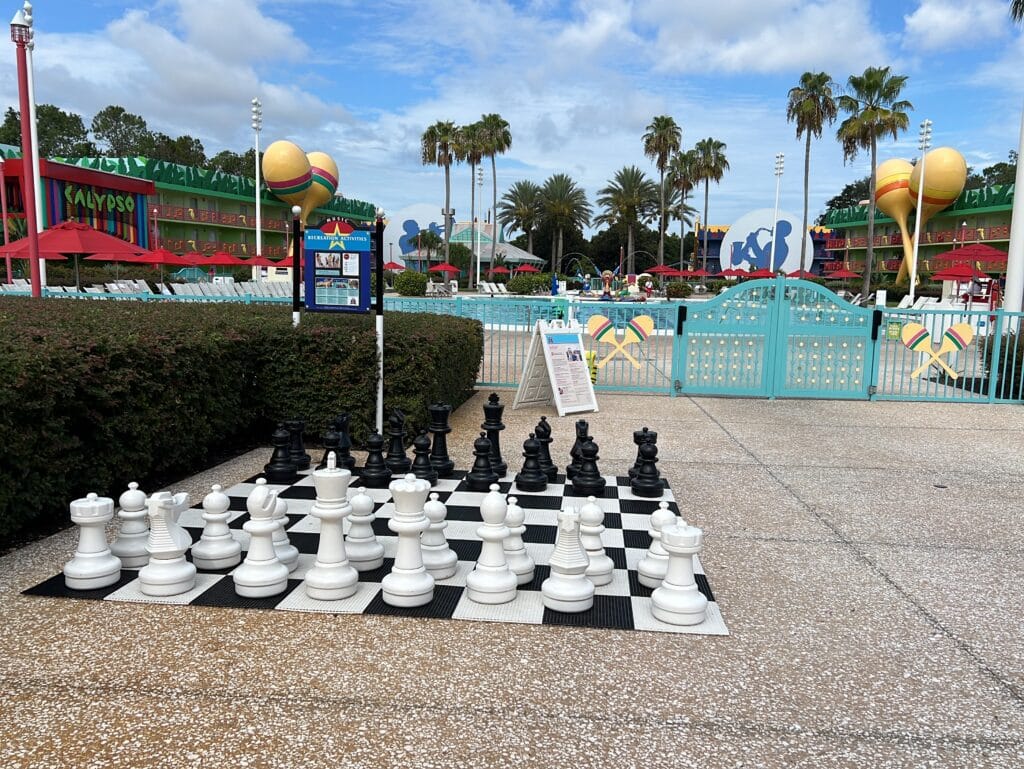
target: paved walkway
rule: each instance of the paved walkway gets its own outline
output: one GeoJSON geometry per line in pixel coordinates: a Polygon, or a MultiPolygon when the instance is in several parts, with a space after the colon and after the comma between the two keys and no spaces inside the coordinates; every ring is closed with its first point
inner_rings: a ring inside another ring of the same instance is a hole
{"type": "MultiPolygon", "coordinates": [[[[1024,763],[1024,539],[1020,491],[1024,475],[1024,409],[1015,406],[726,400],[602,395],[600,413],[588,416],[607,473],[632,461],[631,431],[645,423],[659,430],[662,464],[689,520],[706,530],[705,568],[732,635],[715,637],[506,625],[103,603],[22,597],[19,591],[57,572],[74,545],[69,531],[0,558],[0,767],[573,767],[1021,767],[1024,763]]],[[[483,392],[455,413],[451,442],[459,467],[468,467],[471,443],[482,417],[483,392]]],[[[175,486],[200,494],[212,479],[230,486],[267,459],[258,451],[175,486]]],[[[505,411],[507,457],[544,410],[505,411]]],[[[555,419],[555,457],[568,454],[574,418],[555,419]]]]}

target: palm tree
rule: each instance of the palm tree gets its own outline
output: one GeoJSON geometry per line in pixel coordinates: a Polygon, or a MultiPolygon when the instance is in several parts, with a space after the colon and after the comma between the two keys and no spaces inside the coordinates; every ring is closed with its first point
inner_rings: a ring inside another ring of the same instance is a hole
{"type": "MultiPolygon", "coordinates": [[[[482,156],[491,158],[492,170],[492,188],[493,192],[492,207],[496,221],[497,204],[496,155],[503,154],[511,148],[512,142],[509,123],[498,114],[493,113],[482,116],[479,123],[482,139],[482,156]]],[[[490,261],[493,263],[497,241],[497,228],[495,220],[495,225],[492,235],[490,261]]]]}
{"type": "Polygon", "coordinates": [[[459,162],[467,162],[471,169],[471,242],[470,246],[472,253],[469,268],[468,284],[470,289],[474,288],[476,266],[474,262],[478,257],[475,246],[476,221],[475,209],[476,168],[482,160],[484,148],[481,123],[477,122],[459,128],[455,151],[455,156],[459,162]]]}
{"type": "Polygon", "coordinates": [[[665,174],[670,159],[680,148],[682,131],[671,116],[654,116],[643,137],[644,152],[647,157],[654,160],[659,172],[660,206],[658,260],[659,265],[664,265],[664,247],[666,202],[664,194],[665,186],[665,174]]]}
{"type": "Polygon", "coordinates": [[[581,229],[590,224],[591,208],[587,201],[585,193],[566,173],[554,174],[545,181],[542,190],[542,201],[543,218],[552,228],[553,234],[551,271],[557,270],[561,261],[563,249],[563,235],[566,228],[581,229]]]}
{"type": "Polygon", "coordinates": [[[521,230],[527,234],[527,252],[533,254],[533,231],[542,214],[543,206],[543,196],[541,187],[533,182],[525,180],[514,183],[502,198],[498,208],[498,220],[506,227],[509,232],[521,230]]]}
{"type": "MultiPolygon", "coordinates": [[[[627,232],[627,273],[635,273],[634,235],[636,227],[651,220],[658,209],[659,193],[656,185],[642,170],[635,166],[627,166],[616,172],[612,181],[598,192],[597,203],[605,210],[595,219],[595,223],[621,227],[627,232]]],[[[665,199],[661,196],[662,204],[665,199]]]]}
{"type": "Polygon", "coordinates": [[[726,145],[712,137],[696,142],[694,149],[695,157],[695,180],[704,182],[705,188],[703,216],[704,229],[703,240],[703,269],[707,269],[708,211],[709,184],[712,180],[718,183],[730,167],[724,153],[726,145]]]}
{"type": "Polygon", "coordinates": [[[869,67],[860,75],[851,75],[848,79],[848,93],[840,96],[837,106],[849,115],[838,128],[837,137],[843,146],[844,160],[853,160],[861,149],[870,149],[870,175],[868,201],[868,225],[863,287],[861,293],[865,296],[869,295],[872,275],[877,153],[877,139],[889,134],[895,140],[901,131],[908,129],[909,119],[905,111],[914,108],[910,102],[898,98],[907,80],[906,76],[890,74],[890,66],[880,68],[869,67]]]}
{"type": "Polygon", "coordinates": [[[787,122],[796,121],[796,135],[798,139],[806,133],[804,180],[804,196],[802,233],[801,240],[800,270],[806,270],[806,238],[808,218],[809,176],[811,142],[812,134],[816,139],[821,137],[825,123],[833,124],[837,116],[837,107],[832,91],[832,79],[826,72],[815,73],[806,72],[801,76],[799,85],[790,89],[788,97],[787,112],[787,122]]]}
{"type": "Polygon", "coordinates": [[[1024,0],[1011,0],[1010,7],[1010,14],[1013,20],[1017,22],[1024,21],[1024,0]]]}
{"type": "Polygon", "coordinates": [[[680,209],[685,215],[674,214],[680,222],[680,270],[685,260],[685,256],[683,243],[684,237],[684,224],[693,224],[693,219],[688,215],[695,210],[686,203],[687,197],[699,181],[697,174],[697,157],[694,150],[689,150],[685,152],[677,152],[670,160],[666,182],[679,194],[679,205],[685,207],[680,209]]]}
{"type": "Polygon", "coordinates": [[[444,245],[443,241],[434,231],[427,229],[422,229],[417,236],[417,257],[419,254],[420,250],[426,250],[428,269],[432,250],[435,251],[444,245]]]}
{"type": "Polygon", "coordinates": [[[449,248],[451,231],[450,200],[451,196],[450,173],[450,166],[456,160],[455,149],[458,139],[459,130],[452,121],[439,121],[426,129],[421,138],[421,160],[424,165],[437,165],[445,168],[445,193],[444,234],[445,260],[449,258],[450,252],[449,248]]]}

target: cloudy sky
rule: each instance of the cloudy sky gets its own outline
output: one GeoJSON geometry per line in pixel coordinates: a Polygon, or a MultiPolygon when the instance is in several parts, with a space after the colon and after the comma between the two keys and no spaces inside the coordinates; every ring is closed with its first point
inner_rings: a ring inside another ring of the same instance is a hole
{"type": "MultiPolygon", "coordinates": [[[[773,205],[775,155],[786,153],[781,208],[799,213],[802,202],[803,146],[784,117],[787,93],[805,70],[826,71],[839,83],[868,66],[888,65],[910,78],[904,95],[914,104],[909,134],[880,146],[880,158],[915,156],[918,124],[926,116],[934,121],[934,146],[954,145],[978,168],[1003,159],[1017,146],[1024,92],[1024,40],[1007,15],[1008,0],[634,0],[158,0],[150,2],[39,0],[35,3],[37,100],[90,117],[108,103],[145,116],[153,130],[200,137],[208,153],[250,147],[249,100],[258,95],[264,103],[264,144],[281,137],[333,155],[341,168],[341,191],[395,211],[417,204],[443,205],[442,171],[419,164],[419,137],[426,126],[443,118],[466,124],[489,112],[499,112],[510,122],[514,146],[498,163],[499,196],[513,181],[567,171],[583,185],[591,199],[616,169],[631,163],[657,173],[642,152],[641,135],[654,115],[671,114],[682,127],[684,148],[710,135],[726,143],[731,170],[711,194],[710,222],[727,224],[749,210],[773,205]]],[[[832,128],[812,148],[811,212],[813,217],[844,184],[868,172],[865,156],[845,166],[832,128]]],[[[453,203],[459,219],[469,218],[469,171],[453,168],[453,203]]],[[[6,106],[16,104],[15,59],[11,48],[0,66],[0,94],[6,106]]]]}

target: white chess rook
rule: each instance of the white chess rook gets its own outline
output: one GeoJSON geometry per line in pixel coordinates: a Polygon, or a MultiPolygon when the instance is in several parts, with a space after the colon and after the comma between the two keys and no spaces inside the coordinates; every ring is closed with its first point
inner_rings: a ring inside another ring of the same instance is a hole
{"type": "Polygon", "coordinates": [[[183,546],[172,525],[176,500],[169,495],[157,498],[156,503],[149,504],[150,532],[147,546],[150,556],[149,563],[140,570],[138,577],[140,592],[150,596],[172,596],[187,592],[195,586],[196,568],[194,564],[187,561],[185,555],[187,548],[183,546]]]}
{"type": "Polygon", "coordinates": [[[543,605],[552,610],[567,613],[577,613],[589,610],[593,606],[595,587],[585,573],[590,561],[580,542],[580,513],[576,510],[563,510],[558,513],[558,526],[555,548],[549,561],[551,574],[542,584],[541,588],[543,605]]]}
{"type": "Polygon", "coordinates": [[[668,554],[668,570],[661,586],[652,593],[652,613],[657,620],[675,625],[697,625],[705,620],[708,600],[698,589],[694,576],[694,556],[703,549],[703,531],[699,528],[682,522],[662,529],[662,544],[668,554]]]}
{"type": "Polygon", "coordinates": [[[433,601],[434,579],[424,568],[419,537],[430,525],[424,513],[424,507],[430,487],[429,481],[417,479],[411,472],[402,478],[391,482],[389,486],[395,509],[394,516],[388,521],[389,528],[398,535],[397,551],[391,572],[382,579],[382,598],[385,603],[398,607],[417,607],[433,601]]]}
{"type": "Polygon", "coordinates": [[[227,523],[230,513],[230,498],[222,492],[222,486],[214,484],[211,493],[204,497],[202,504],[205,524],[200,540],[192,546],[192,560],[199,570],[217,570],[226,569],[236,566],[241,560],[241,545],[234,537],[227,523]]]}
{"type": "Polygon", "coordinates": [[[668,555],[661,542],[661,533],[663,528],[675,524],[678,519],[675,513],[668,508],[668,502],[661,501],[657,510],[650,517],[651,529],[649,533],[652,541],[647,551],[638,564],[638,581],[643,585],[649,588],[658,588],[664,578],[668,567],[668,555]]]}
{"type": "Polygon", "coordinates": [[[71,520],[79,526],[79,540],[73,558],[65,564],[63,571],[66,587],[76,590],[90,590],[105,587],[117,582],[120,577],[122,564],[119,558],[113,555],[107,543],[105,528],[107,523],[113,519],[113,499],[91,493],[70,503],[71,520]]]}
{"type": "Polygon", "coordinates": [[[508,567],[516,576],[518,585],[528,584],[533,581],[535,573],[535,563],[526,548],[522,537],[526,530],[524,523],[525,513],[519,505],[516,496],[509,496],[505,522],[510,532],[509,536],[504,540],[503,547],[508,567]]]}
{"type": "Polygon", "coordinates": [[[377,518],[373,511],[374,501],[366,492],[366,488],[360,487],[351,500],[351,513],[349,517],[349,530],[346,540],[346,550],[351,565],[359,572],[372,571],[383,567],[384,547],[377,539],[371,524],[377,518]]]}
{"type": "Polygon", "coordinates": [[[439,499],[439,495],[435,492],[430,494],[430,500],[425,504],[424,509],[425,514],[430,523],[429,528],[421,534],[421,549],[424,566],[429,574],[436,580],[451,578],[457,571],[458,555],[449,547],[443,530],[447,527],[446,517],[447,511],[446,506],[439,499]]]}
{"type": "Polygon", "coordinates": [[[150,558],[146,548],[149,530],[146,495],[138,489],[138,483],[131,482],[128,489],[119,498],[120,508],[118,512],[119,528],[116,538],[110,545],[111,552],[121,560],[122,567],[128,569],[136,569],[145,565],[150,558]]]}
{"type": "Polygon", "coordinates": [[[260,478],[247,499],[247,509],[251,518],[242,527],[250,536],[250,543],[245,560],[232,574],[236,593],[242,597],[260,598],[280,594],[286,590],[289,572],[287,566],[280,562],[276,554],[273,541],[274,532],[279,528],[279,524],[274,518],[278,492],[268,489],[265,479],[260,478]]]}
{"type": "Polygon", "coordinates": [[[343,524],[352,509],[346,497],[351,479],[351,471],[337,468],[336,454],[332,450],[328,455],[326,468],[314,470],[313,477],[316,494],[316,500],[309,514],[320,519],[321,527],[316,562],[306,575],[304,584],[307,595],[311,598],[319,600],[339,600],[352,596],[358,589],[358,574],[348,561],[343,535],[343,524]]]}
{"type": "Polygon", "coordinates": [[[472,601],[484,604],[500,604],[512,601],[517,595],[518,577],[510,570],[506,560],[503,545],[510,532],[505,523],[507,503],[500,493],[498,484],[491,484],[489,493],[485,497],[481,505],[481,516],[484,523],[476,532],[482,541],[481,552],[475,568],[466,578],[466,595],[472,601]]]}
{"type": "Polygon", "coordinates": [[[603,524],[604,512],[596,501],[596,497],[590,495],[580,511],[581,520],[580,531],[580,538],[589,559],[589,565],[585,573],[595,586],[607,585],[612,581],[615,565],[611,558],[606,554],[601,537],[606,528],[603,524]]]}
{"type": "Polygon", "coordinates": [[[287,515],[288,507],[287,502],[277,495],[274,518],[279,527],[273,532],[273,540],[274,548],[279,560],[286,566],[289,572],[295,571],[298,564],[298,549],[290,541],[286,529],[290,524],[290,520],[287,515]]]}

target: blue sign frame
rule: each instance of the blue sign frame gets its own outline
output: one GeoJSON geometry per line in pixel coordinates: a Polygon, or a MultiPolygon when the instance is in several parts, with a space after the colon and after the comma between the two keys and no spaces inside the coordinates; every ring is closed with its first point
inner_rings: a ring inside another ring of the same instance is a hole
{"type": "Polygon", "coordinates": [[[369,312],[371,292],[370,287],[372,238],[370,231],[358,230],[345,234],[325,233],[318,229],[307,229],[304,234],[305,272],[305,306],[307,310],[318,312],[369,312]]]}

